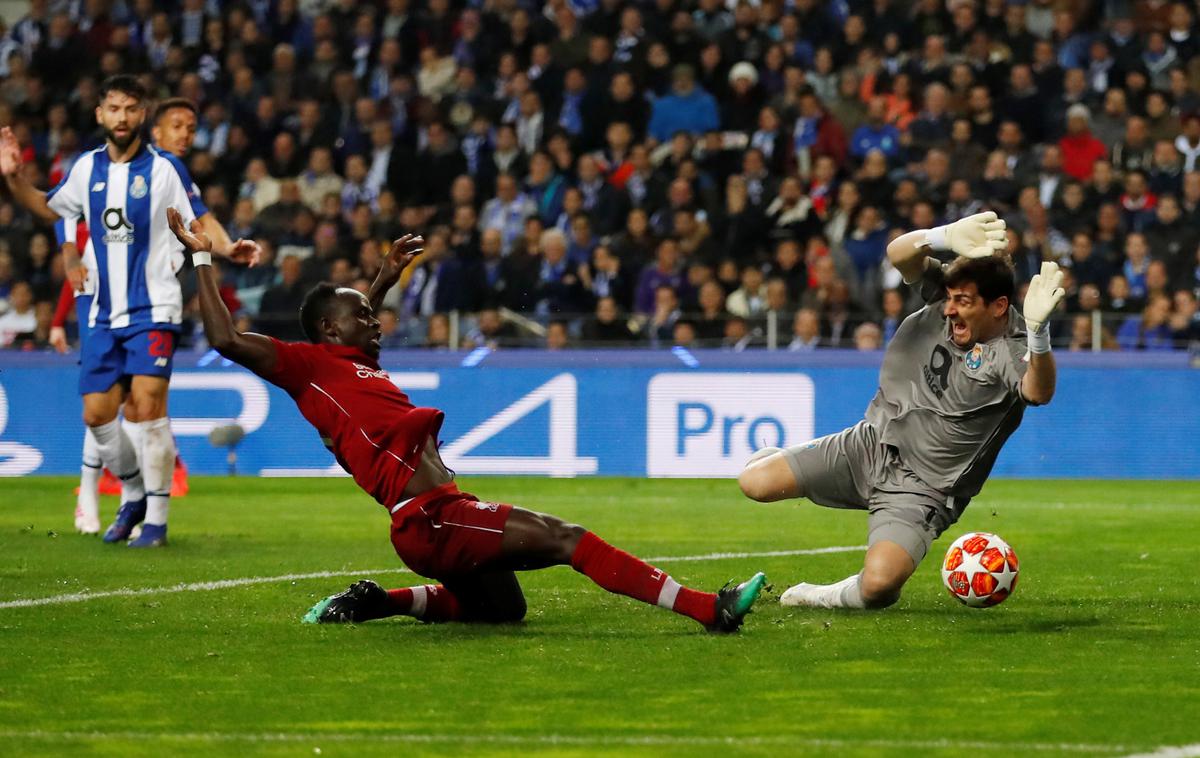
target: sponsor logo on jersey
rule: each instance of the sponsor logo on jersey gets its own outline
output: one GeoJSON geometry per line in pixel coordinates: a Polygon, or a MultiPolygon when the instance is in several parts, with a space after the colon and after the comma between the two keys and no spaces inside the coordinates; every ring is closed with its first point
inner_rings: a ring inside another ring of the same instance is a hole
{"type": "Polygon", "coordinates": [[[104,235],[103,239],[106,244],[132,244],[134,240],[134,229],[132,225],[126,218],[122,208],[107,208],[102,215],[102,221],[108,232],[104,235]]]}
{"type": "Polygon", "coordinates": [[[189,197],[198,197],[200,194],[200,190],[197,184],[193,182],[190,189],[189,193],[189,197]]]}
{"type": "Polygon", "coordinates": [[[481,502],[476,502],[475,505],[476,509],[483,511],[484,510],[489,511],[494,513],[498,511],[499,505],[495,503],[481,502]]]}
{"type": "Polygon", "coordinates": [[[379,369],[373,369],[362,364],[354,363],[356,374],[358,378],[374,378],[389,379],[389,375],[385,370],[379,369]]]}
{"type": "Polygon", "coordinates": [[[94,184],[92,188],[92,192],[99,192],[104,191],[106,186],[106,182],[100,181],[94,184]]]}
{"type": "Polygon", "coordinates": [[[160,357],[155,360],[155,367],[165,367],[168,365],[169,359],[164,357],[160,357]]]}
{"type": "Polygon", "coordinates": [[[143,175],[135,175],[130,187],[129,193],[133,198],[138,199],[145,197],[148,192],[148,185],[143,175]]]}
{"type": "Polygon", "coordinates": [[[964,362],[967,369],[971,371],[976,371],[982,366],[983,360],[983,347],[977,343],[970,352],[964,354],[964,362]]]}

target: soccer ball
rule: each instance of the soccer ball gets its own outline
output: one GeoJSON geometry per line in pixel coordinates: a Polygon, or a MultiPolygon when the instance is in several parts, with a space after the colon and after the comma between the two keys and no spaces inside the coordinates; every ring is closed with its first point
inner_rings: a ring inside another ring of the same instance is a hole
{"type": "Polygon", "coordinates": [[[991,533],[976,532],[962,535],[952,543],[946,554],[941,571],[944,584],[951,595],[964,604],[971,607],[990,607],[1003,602],[1015,589],[1018,576],[1018,559],[1012,548],[1000,537],[991,533]]]}

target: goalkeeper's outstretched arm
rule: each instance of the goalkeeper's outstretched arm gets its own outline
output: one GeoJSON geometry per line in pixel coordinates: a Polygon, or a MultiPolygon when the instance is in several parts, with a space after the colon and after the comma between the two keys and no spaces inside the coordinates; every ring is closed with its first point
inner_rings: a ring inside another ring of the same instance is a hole
{"type": "Polygon", "coordinates": [[[908,232],[893,240],[887,247],[887,258],[902,276],[905,283],[911,285],[916,283],[924,273],[926,262],[929,258],[925,241],[928,230],[922,229],[908,232]]]}
{"type": "Polygon", "coordinates": [[[1004,249],[1007,245],[1004,221],[993,212],[989,211],[962,218],[950,224],[928,229],[911,231],[892,241],[887,248],[887,254],[890,262],[902,275],[906,283],[913,284],[923,275],[926,266],[927,250],[949,250],[962,257],[976,258],[989,256],[1004,249]]]}
{"type": "Polygon", "coordinates": [[[1022,379],[1021,394],[1027,402],[1038,405],[1050,402],[1054,394],[1056,385],[1056,366],[1051,350],[1048,320],[1066,294],[1062,286],[1063,274],[1056,263],[1044,262],[1039,273],[1032,278],[1024,301],[1024,313],[1029,343],[1029,366],[1022,379]]]}

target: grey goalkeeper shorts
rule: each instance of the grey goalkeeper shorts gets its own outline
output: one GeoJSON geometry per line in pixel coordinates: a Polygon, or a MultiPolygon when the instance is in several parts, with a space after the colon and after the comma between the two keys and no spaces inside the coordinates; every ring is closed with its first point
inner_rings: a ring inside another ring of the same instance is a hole
{"type": "Polygon", "coordinates": [[[899,544],[909,553],[916,566],[924,558],[932,542],[959,518],[969,498],[953,498],[927,484],[903,464],[895,448],[879,442],[876,430],[864,420],[838,433],[785,449],[784,454],[804,496],[821,506],[868,511],[868,545],[889,541],[899,544]]]}

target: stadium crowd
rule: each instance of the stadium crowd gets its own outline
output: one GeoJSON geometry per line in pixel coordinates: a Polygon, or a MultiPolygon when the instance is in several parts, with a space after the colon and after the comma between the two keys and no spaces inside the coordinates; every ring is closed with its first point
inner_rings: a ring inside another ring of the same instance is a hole
{"type": "MultiPolygon", "coordinates": [[[[223,296],[243,326],[285,338],[300,338],[296,315],[304,291],[321,279],[366,289],[391,238],[413,229],[426,235],[426,252],[382,312],[384,347],[501,345],[761,346],[769,335],[781,349],[880,348],[918,301],[884,259],[892,236],[992,208],[1009,222],[1011,255],[1023,283],[1048,259],[1066,267],[1068,298],[1053,337],[1063,348],[1149,350],[1183,348],[1200,337],[1200,39],[1194,5],[1156,0],[916,0],[651,0],[554,0],[550,2],[417,0],[33,1],[28,14],[0,30],[0,123],[17,131],[26,166],[41,186],[54,186],[79,154],[102,141],[93,116],[99,81],[116,72],[136,72],[158,99],[179,95],[195,105],[199,128],[187,164],[207,203],[233,236],[260,240],[267,260],[255,269],[223,268],[223,296]]],[[[7,198],[0,198],[0,346],[44,348],[65,274],[53,235],[7,198]]],[[[203,349],[203,335],[192,318],[180,341],[203,349]]],[[[184,271],[185,300],[196,289],[184,271]]]]}

